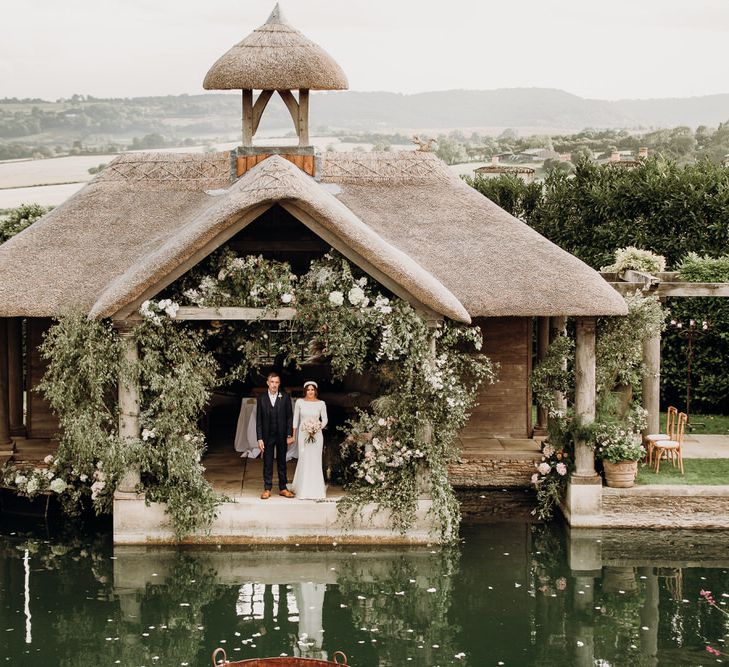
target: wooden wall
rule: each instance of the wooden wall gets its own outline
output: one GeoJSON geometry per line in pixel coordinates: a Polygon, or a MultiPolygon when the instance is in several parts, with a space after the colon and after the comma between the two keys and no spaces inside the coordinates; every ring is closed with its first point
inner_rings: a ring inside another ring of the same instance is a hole
{"type": "Polygon", "coordinates": [[[28,347],[26,360],[27,366],[26,372],[28,392],[27,397],[27,430],[29,438],[50,438],[55,437],[58,431],[58,419],[52,412],[48,403],[40,393],[34,390],[38,385],[46,370],[46,363],[41,357],[38,348],[42,341],[43,334],[51,325],[53,321],[49,318],[28,318],[27,323],[28,347]]]}
{"type": "Polygon", "coordinates": [[[531,409],[531,393],[529,385],[529,378],[531,371],[532,339],[532,318],[476,318],[474,323],[481,327],[484,338],[483,352],[500,365],[497,384],[483,386],[480,391],[478,403],[464,431],[469,436],[516,438],[526,438],[532,436],[531,409]]]}

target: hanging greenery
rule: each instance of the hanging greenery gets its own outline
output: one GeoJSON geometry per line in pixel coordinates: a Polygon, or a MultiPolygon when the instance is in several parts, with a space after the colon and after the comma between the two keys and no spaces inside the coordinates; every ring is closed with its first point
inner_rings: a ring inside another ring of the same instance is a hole
{"type": "Polygon", "coordinates": [[[49,332],[42,352],[50,364],[42,389],[61,418],[60,462],[85,475],[97,511],[109,510],[117,483],[130,466],[138,466],[147,500],[165,502],[178,538],[211,524],[218,501],[205,477],[201,458],[205,444],[197,423],[215,386],[244,376],[260,364],[263,350],[298,365],[314,355],[328,359],[334,380],[349,373],[374,372],[380,380],[380,397],[369,411],[361,411],[345,428],[343,452],[349,463],[348,494],[339,506],[345,525],[351,525],[367,504],[388,512],[393,528],[405,532],[414,522],[418,496],[426,490],[433,499],[431,517],[434,529],[445,542],[457,539],[459,507],[447,478],[447,464],[455,459],[454,437],[466,422],[479,385],[495,380],[495,368],[480,352],[481,330],[448,323],[432,331],[408,303],[383,291],[376,283],[334,251],[313,262],[305,276],[295,277],[288,264],[251,257],[240,258],[225,249],[211,256],[200,268],[173,284],[158,301],[146,301],[139,310],[143,318],[133,335],[139,350],[139,362],[129,368],[120,364],[120,341],[108,322],[93,322],[78,314],[62,318],[49,332]],[[177,300],[203,307],[239,306],[261,308],[263,313],[294,305],[297,311],[285,336],[272,336],[276,324],[261,320],[203,328],[173,320],[180,306],[177,300]],[[116,387],[119,381],[139,383],[141,436],[133,441],[119,441],[116,387]],[[224,340],[227,353],[238,358],[232,371],[221,378],[212,350],[222,351],[224,340]]]}

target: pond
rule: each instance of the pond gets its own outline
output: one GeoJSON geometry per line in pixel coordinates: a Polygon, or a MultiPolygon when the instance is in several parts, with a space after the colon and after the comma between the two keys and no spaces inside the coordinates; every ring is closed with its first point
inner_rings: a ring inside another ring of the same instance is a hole
{"type": "Polygon", "coordinates": [[[283,654],[326,658],[341,649],[354,667],[382,665],[708,665],[727,659],[707,652],[707,645],[723,654],[729,630],[729,619],[721,612],[729,599],[729,533],[571,531],[560,524],[536,525],[506,494],[466,498],[462,544],[452,548],[365,548],[339,545],[315,548],[292,544],[285,548],[205,548],[113,547],[108,530],[97,529],[72,538],[4,523],[0,532],[0,663],[79,667],[105,665],[209,665],[211,651],[220,645],[233,660],[283,654]],[[711,590],[718,606],[711,608],[701,597],[701,590],[711,590]]]}

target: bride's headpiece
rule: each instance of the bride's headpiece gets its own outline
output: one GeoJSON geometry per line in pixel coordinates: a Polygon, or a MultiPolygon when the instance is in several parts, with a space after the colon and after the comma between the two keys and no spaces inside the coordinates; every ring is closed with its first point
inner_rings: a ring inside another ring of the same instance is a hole
{"type": "Polygon", "coordinates": [[[307,386],[311,385],[318,390],[318,384],[314,381],[308,380],[310,381],[306,381],[303,385],[303,389],[305,390],[307,386]]]}

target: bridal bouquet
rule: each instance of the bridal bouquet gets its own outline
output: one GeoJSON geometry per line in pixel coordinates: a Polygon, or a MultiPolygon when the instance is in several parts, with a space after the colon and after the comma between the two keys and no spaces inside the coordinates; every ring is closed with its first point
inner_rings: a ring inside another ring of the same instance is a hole
{"type": "Polygon", "coordinates": [[[305,443],[314,443],[316,434],[321,431],[322,428],[321,421],[317,420],[309,420],[302,423],[300,428],[302,432],[306,433],[306,438],[305,443]]]}

